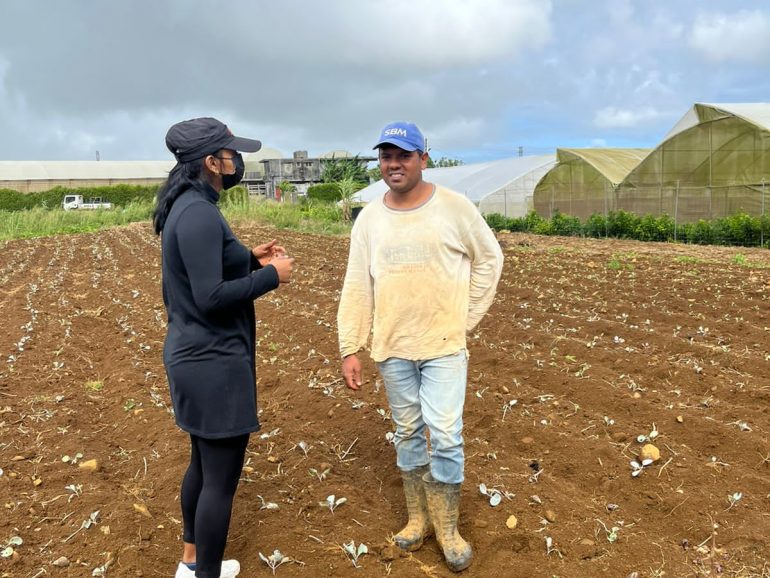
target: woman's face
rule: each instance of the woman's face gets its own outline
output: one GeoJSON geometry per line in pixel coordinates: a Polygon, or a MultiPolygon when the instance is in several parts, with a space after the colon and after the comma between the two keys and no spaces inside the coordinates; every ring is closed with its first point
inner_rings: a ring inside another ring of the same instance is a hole
{"type": "Polygon", "coordinates": [[[216,154],[207,156],[204,161],[204,166],[206,170],[206,179],[215,190],[220,191],[223,189],[223,175],[233,175],[236,171],[234,159],[238,154],[237,151],[229,149],[220,149],[216,154]]]}

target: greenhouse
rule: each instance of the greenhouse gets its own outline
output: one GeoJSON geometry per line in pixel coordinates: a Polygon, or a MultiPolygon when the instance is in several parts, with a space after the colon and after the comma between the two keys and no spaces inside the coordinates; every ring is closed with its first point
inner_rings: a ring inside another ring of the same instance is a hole
{"type": "MultiPolygon", "coordinates": [[[[463,194],[477,205],[483,214],[497,213],[512,217],[524,216],[533,209],[532,198],[535,186],[542,176],[552,168],[556,161],[555,155],[540,155],[515,157],[482,163],[427,169],[423,171],[423,179],[446,187],[463,194]]],[[[384,194],[389,189],[383,180],[379,180],[358,192],[357,201],[368,202],[384,194]]]]}
{"type": "Polygon", "coordinates": [[[605,214],[615,208],[613,200],[615,188],[649,153],[651,149],[621,148],[557,148],[557,164],[537,183],[534,193],[534,209],[542,217],[551,218],[556,211],[569,215],[585,219],[595,213],[605,214]]]}
{"type": "Polygon", "coordinates": [[[625,177],[616,189],[615,208],[641,215],[657,215],[668,214],[680,223],[719,218],[740,212],[755,216],[765,214],[765,184],[770,182],[770,103],[720,104],[699,104],[694,105],[666,136],[662,143],[625,177]]]}

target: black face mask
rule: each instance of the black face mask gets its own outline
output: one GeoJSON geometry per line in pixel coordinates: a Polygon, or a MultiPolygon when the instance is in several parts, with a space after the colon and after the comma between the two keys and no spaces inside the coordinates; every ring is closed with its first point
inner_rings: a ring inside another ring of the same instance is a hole
{"type": "Polygon", "coordinates": [[[224,190],[230,189],[240,183],[244,175],[245,167],[242,156],[239,152],[231,158],[235,168],[235,172],[231,174],[222,174],[222,181],[224,190]]]}

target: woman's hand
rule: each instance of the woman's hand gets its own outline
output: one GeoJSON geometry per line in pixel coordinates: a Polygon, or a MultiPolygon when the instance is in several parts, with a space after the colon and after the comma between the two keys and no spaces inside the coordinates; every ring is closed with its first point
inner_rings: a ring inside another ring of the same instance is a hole
{"type": "Polygon", "coordinates": [[[252,253],[259,262],[262,267],[266,266],[273,259],[286,256],[286,252],[285,248],[276,244],[276,239],[274,239],[269,242],[255,247],[252,249],[252,253]]]}

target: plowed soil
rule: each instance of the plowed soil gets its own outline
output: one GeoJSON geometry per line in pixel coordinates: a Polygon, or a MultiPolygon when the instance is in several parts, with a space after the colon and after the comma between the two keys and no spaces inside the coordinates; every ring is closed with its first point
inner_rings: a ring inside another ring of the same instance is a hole
{"type": "MultiPolygon", "coordinates": [[[[762,250],[555,238],[500,234],[507,261],[495,305],[469,341],[470,364],[465,416],[466,482],[463,488],[460,531],[474,546],[475,560],[466,577],[597,577],[770,576],[770,345],[770,254],[762,250]],[[631,464],[647,442],[657,446],[661,457],[634,477],[631,464]],[[503,498],[494,508],[479,487],[503,498]],[[505,524],[512,514],[518,521],[513,530],[505,524]]],[[[181,553],[178,487],[188,458],[188,439],[174,424],[161,357],[165,328],[159,281],[159,243],[145,223],[101,232],[4,243],[0,252],[0,548],[12,545],[0,562],[1,577],[172,576],[181,553]]],[[[349,246],[346,238],[316,236],[240,224],[235,231],[251,246],[275,237],[298,259],[294,282],[257,301],[258,381],[262,431],[252,436],[234,510],[227,556],[240,559],[245,577],[273,574],[260,557],[277,549],[292,559],[274,572],[283,577],[351,576],[442,577],[451,575],[433,538],[414,554],[400,556],[387,542],[407,519],[394,450],[385,435],[393,429],[381,383],[370,361],[365,366],[366,384],[359,394],[344,389],[339,373],[334,320],[349,246]],[[341,545],[352,541],[369,546],[355,566],[341,545]],[[318,504],[331,495],[348,499],[333,511],[318,504]]]]}

